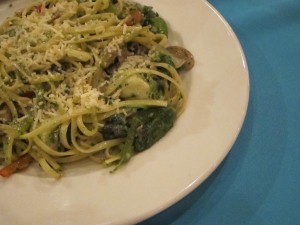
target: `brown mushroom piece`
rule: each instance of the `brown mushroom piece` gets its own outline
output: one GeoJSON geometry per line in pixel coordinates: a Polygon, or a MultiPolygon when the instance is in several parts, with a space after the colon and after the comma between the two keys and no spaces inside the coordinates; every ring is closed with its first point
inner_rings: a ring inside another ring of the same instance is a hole
{"type": "Polygon", "coordinates": [[[177,69],[181,69],[188,70],[192,69],[195,63],[195,61],[193,56],[191,52],[190,52],[186,49],[182,47],[178,46],[170,46],[166,48],[167,50],[174,58],[176,61],[176,58],[178,59],[177,61],[181,61],[181,62],[177,69]]]}

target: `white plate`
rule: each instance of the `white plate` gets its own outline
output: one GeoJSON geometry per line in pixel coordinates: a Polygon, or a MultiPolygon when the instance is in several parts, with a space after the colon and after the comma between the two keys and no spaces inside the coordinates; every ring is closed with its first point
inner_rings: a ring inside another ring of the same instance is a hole
{"type": "MultiPolygon", "coordinates": [[[[249,94],[249,83],[247,67],[243,52],[235,35],[227,23],[217,11],[205,1],[187,0],[145,0],[140,2],[153,6],[170,24],[173,31],[171,37],[176,39],[178,43],[191,50],[196,59],[196,66],[192,71],[183,75],[188,94],[188,103],[186,111],[180,118],[170,133],[150,149],[134,157],[129,164],[114,174],[110,174],[107,169],[100,168],[88,165],[80,169],[72,168],[67,171],[67,176],[59,181],[37,175],[35,168],[23,173],[17,174],[8,179],[0,179],[0,218],[1,224],[28,225],[36,224],[51,225],[73,225],[130,224],[135,223],[150,217],[168,207],[188,194],[207,178],[226,156],[237,137],[245,117],[249,94]]],[[[0,1],[0,20],[29,0],[16,0],[14,1],[0,1]],[[14,6],[12,9],[7,6],[12,2],[14,6]]]]}

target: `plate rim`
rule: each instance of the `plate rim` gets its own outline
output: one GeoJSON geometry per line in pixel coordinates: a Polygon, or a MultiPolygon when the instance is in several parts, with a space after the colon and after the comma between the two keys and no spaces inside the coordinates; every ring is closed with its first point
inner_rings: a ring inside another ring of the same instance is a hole
{"type": "Polygon", "coordinates": [[[217,9],[213,7],[210,3],[206,1],[201,1],[217,16],[218,16],[221,21],[234,39],[237,45],[240,52],[241,59],[245,66],[245,72],[247,76],[247,88],[248,90],[246,98],[246,102],[244,102],[245,106],[245,112],[244,112],[240,122],[239,121],[240,126],[234,137],[231,141],[230,146],[227,147],[227,151],[223,151],[223,153],[216,162],[216,163],[209,168],[204,175],[195,179],[193,183],[189,185],[176,196],[170,200],[166,202],[150,212],[139,215],[126,221],[112,221],[111,225],[112,224],[129,224],[141,222],[148,219],[153,216],[158,214],[167,209],[184,198],[192,192],[204,182],[216,169],[222,162],[226,157],[232,148],[238,137],[244,123],[247,112],[249,102],[250,94],[250,82],[249,71],[247,61],[243,49],[239,40],[237,36],[232,28],[226,20],[217,9]]]}

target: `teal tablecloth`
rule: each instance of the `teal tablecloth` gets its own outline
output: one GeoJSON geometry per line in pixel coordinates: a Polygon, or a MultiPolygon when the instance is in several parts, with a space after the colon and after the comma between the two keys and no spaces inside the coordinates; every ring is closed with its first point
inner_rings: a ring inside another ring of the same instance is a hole
{"type": "Polygon", "coordinates": [[[300,225],[300,219],[300,0],[210,0],[209,2],[222,14],[232,27],[240,41],[247,59],[250,75],[250,102],[244,125],[236,142],[228,156],[215,172],[197,189],[177,204],[157,215],[141,223],[140,225],[156,224],[161,225],[263,225],[300,225]]]}

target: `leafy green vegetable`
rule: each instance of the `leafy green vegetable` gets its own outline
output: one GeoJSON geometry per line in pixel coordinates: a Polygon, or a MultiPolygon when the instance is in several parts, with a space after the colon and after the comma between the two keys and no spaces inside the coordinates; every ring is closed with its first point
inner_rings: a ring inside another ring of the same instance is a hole
{"type": "Polygon", "coordinates": [[[115,0],[111,0],[108,7],[105,11],[112,13],[117,14],[117,8],[115,7],[116,1],[115,0]]]}
{"type": "MultiPolygon", "coordinates": [[[[152,55],[152,60],[155,62],[165,63],[174,68],[175,68],[175,63],[174,65],[173,59],[170,55],[163,51],[164,50],[157,49],[152,55]]],[[[157,68],[157,70],[170,76],[170,74],[168,70],[164,68],[157,68]]]]}
{"type": "Polygon", "coordinates": [[[142,12],[144,16],[144,20],[143,25],[148,25],[150,24],[152,19],[159,16],[157,12],[153,11],[153,8],[149,6],[144,6],[142,10],[142,12]]]}
{"type": "Polygon", "coordinates": [[[154,17],[156,18],[151,19],[151,24],[152,26],[151,31],[155,33],[158,33],[166,35],[168,38],[168,28],[167,24],[163,18],[159,17],[154,17]]]}
{"type": "Polygon", "coordinates": [[[176,113],[175,109],[171,107],[166,107],[168,108],[158,108],[153,110],[149,110],[148,115],[145,122],[140,126],[136,129],[136,136],[133,143],[135,152],[141,152],[150,147],[160,139],[172,128],[174,123],[176,119],[176,113]]]}
{"type": "Polygon", "coordinates": [[[151,31],[154,33],[159,33],[168,36],[168,28],[167,24],[163,18],[159,16],[159,15],[157,12],[153,11],[153,8],[148,6],[144,6],[142,12],[144,16],[144,19],[142,25],[144,26],[151,25],[151,31]]]}
{"type": "Polygon", "coordinates": [[[132,157],[135,152],[141,152],[150,147],[160,139],[172,128],[174,123],[176,119],[176,112],[174,108],[170,107],[164,108],[150,108],[140,111],[135,114],[130,122],[130,126],[127,135],[126,140],[121,153],[121,158],[118,164],[115,168],[115,170],[121,165],[125,163],[132,157]]]}
{"type": "Polygon", "coordinates": [[[166,53],[163,52],[159,50],[158,50],[153,53],[155,54],[152,54],[152,59],[156,62],[160,62],[165,63],[175,68],[175,67],[172,57],[166,53]]]}
{"type": "Polygon", "coordinates": [[[161,83],[161,79],[162,78],[158,77],[149,76],[149,74],[147,79],[150,85],[150,89],[149,98],[154,99],[161,99],[163,95],[163,83],[161,83]]]}
{"type": "Polygon", "coordinates": [[[104,126],[102,130],[103,136],[105,140],[108,140],[118,138],[122,138],[127,136],[127,131],[128,129],[126,123],[126,119],[125,115],[121,114],[116,114],[106,119],[104,126]]]}

